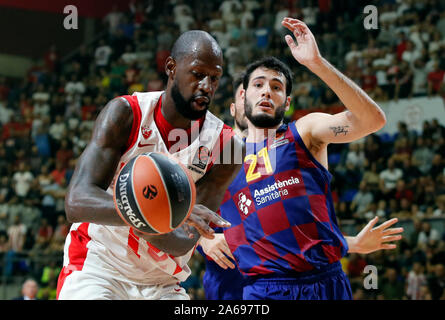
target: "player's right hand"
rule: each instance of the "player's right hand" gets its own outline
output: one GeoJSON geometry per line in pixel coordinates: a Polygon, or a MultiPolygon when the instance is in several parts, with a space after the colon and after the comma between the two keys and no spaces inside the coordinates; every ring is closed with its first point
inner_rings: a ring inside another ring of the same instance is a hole
{"type": "Polygon", "coordinates": [[[231,224],[216,213],[204,206],[200,204],[196,204],[193,209],[190,215],[185,222],[183,226],[184,230],[189,233],[189,237],[193,237],[193,233],[188,229],[188,225],[196,228],[200,235],[206,238],[210,239],[214,239],[214,230],[208,225],[211,223],[215,224],[216,226],[226,228],[231,226],[231,224]]]}

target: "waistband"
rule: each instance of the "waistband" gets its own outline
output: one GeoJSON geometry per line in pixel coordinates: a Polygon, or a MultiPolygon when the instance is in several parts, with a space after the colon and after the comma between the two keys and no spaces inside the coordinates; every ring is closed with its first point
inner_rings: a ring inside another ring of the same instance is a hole
{"type": "Polygon", "coordinates": [[[341,262],[337,261],[325,267],[305,272],[297,272],[293,273],[281,274],[274,273],[265,275],[251,276],[247,277],[247,281],[250,285],[255,282],[266,282],[273,281],[298,283],[302,283],[315,282],[324,279],[324,278],[333,276],[343,272],[341,262]]]}

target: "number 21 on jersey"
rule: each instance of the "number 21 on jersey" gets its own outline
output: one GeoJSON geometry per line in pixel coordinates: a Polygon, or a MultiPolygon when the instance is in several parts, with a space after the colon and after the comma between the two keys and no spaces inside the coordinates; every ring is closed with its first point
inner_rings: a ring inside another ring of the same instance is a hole
{"type": "Polygon", "coordinates": [[[273,173],[273,170],[268,152],[267,147],[263,147],[257,154],[251,154],[247,155],[244,159],[244,162],[247,163],[250,161],[249,167],[246,174],[246,181],[249,182],[257,179],[261,177],[262,174],[257,169],[255,173],[255,169],[257,168],[258,161],[258,158],[262,158],[264,163],[265,171],[266,174],[268,175],[273,173]]]}

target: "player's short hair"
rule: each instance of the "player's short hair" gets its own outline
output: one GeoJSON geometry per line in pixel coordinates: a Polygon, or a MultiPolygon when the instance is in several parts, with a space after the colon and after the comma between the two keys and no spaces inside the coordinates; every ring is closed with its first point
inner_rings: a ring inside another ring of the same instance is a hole
{"type": "Polygon", "coordinates": [[[215,39],[208,33],[204,31],[200,30],[191,30],[181,34],[174,44],[171,51],[171,57],[177,61],[181,60],[184,57],[192,53],[192,49],[194,48],[193,44],[197,42],[204,44],[209,44],[213,51],[215,55],[222,55],[222,51],[219,45],[215,39]]]}
{"type": "Polygon", "coordinates": [[[238,87],[242,84],[243,84],[243,81],[245,73],[243,72],[234,77],[232,85],[233,87],[233,95],[236,96],[236,92],[238,87]]]}
{"type": "Polygon", "coordinates": [[[247,66],[243,79],[243,87],[247,89],[251,74],[257,69],[261,67],[274,70],[280,72],[285,76],[286,80],[286,96],[290,96],[292,89],[292,82],[293,74],[290,68],[284,63],[278,59],[274,57],[270,56],[271,57],[265,57],[261,59],[255,61],[247,66]]]}

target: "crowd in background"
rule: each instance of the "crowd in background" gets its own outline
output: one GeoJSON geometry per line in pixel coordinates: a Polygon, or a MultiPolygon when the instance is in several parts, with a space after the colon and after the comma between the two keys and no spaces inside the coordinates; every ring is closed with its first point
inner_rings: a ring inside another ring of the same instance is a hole
{"type": "MultiPolygon", "coordinates": [[[[23,79],[0,78],[0,238],[1,272],[5,279],[18,275],[35,277],[40,285],[39,298],[52,300],[63,255],[63,245],[70,226],[64,216],[64,197],[78,157],[89,141],[96,116],[108,101],[117,96],[140,91],[161,91],[166,83],[164,63],[176,38],[183,32],[192,29],[206,30],[216,38],[224,53],[224,73],[210,110],[228,124],[233,124],[228,107],[233,98],[232,80],[249,62],[266,55],[273,55],[288,63],[294,73],[291,109],[286,115],[287,121],[297,118],[296,110],[321,110],[327,112],[341,109],[341,104],[335,94],[306,69],[295,62],[283,39],[286,31],[281,25],[282,18],[290,15],[306,22],[314,34],[322,55],[364,89],[377,102],[422,96],[445,96],[445,4],[438,0],[376,0],[378,11],[378,29],[366,30],[363,25],[365,2],[325,0],[313,1],[261,1],[251,0],[191,1],[171,0],[160,3],[152,1],[131,1],[127,11],[120,11],[114,6],[103,21],[107,31],[92,43],[82,45],[67,59],[60,56],[56,45],[51,46],[38,64],[34,65],[23,79]]],[[[393,217],[412,222],[412,230],[395,251],[383,251],[367,256],[352,254],[341,261],[353,284],[354,299],[445,299],[445,235],[435,220],[445,217],[445,128],[436,120],[425,122],[421,131],[410,130],[405,123],[400,122],[398,132],[389,139],[382,139],[377,133],[351,144],[329,146],[330,170],[334,178],[332,186],[339,223],[354,221],[354,231],[359,230],[371,217],[378,215],[381,221],[393,217]],[[376,266],[380,272],[378,290],[363,290],[363,267],[370,264],[376,266]]],[[[197,252],[190,262],[193,274],[184,284],[194,299],[203,299],[202,278],[204,266],[202,257],[197,252]]]]}

